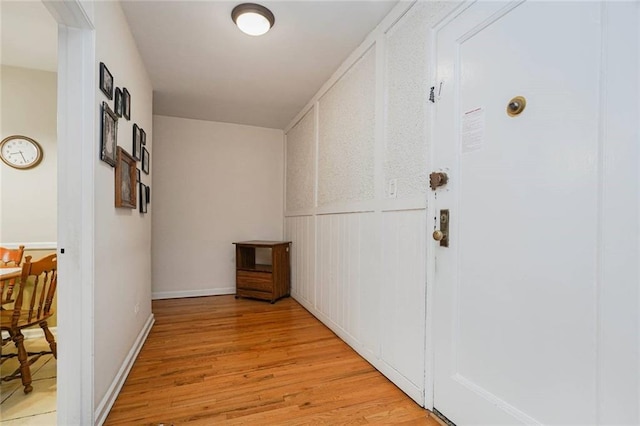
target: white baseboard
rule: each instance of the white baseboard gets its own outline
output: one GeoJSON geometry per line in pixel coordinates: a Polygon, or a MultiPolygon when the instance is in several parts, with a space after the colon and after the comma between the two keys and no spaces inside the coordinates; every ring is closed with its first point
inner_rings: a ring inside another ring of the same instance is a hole
{"type": "Polygon", "coordinates": [[[321,312],[316,309],[313,304],[301,297],[297,293],[292,292],[291,296],[313,315],[353,349],[382,374],[392,382],[401,390],[422,407],[424,407],[424,390],[414,384],[378,355],[365,347],[355,338],[344,330],[337,324],[321,312]]]}
{"type": "Polygon", "coordinates": [[[196,297],[207,296],[226,295],[235,294],[236,290],[235,287],[228,287],[224,288],[219,288],[199,290],[174,291],[162,292],[152,292],[152,300],[166,299],[181,298],[196,297]]]}
{"type": "MultiPolygon", "coordinates": [[[[26,340],[44,338],[44,331],[40,327],[27,329],[22,330],[22,333],[25,339],[26,340]]],[[[57,334],[57,327],[49,327],[49,329],[55,337],[57,334]]],[[[4,339],[9,337],[9,333],[6,331],[2,331],[2,338],[4,339]]]]}
{"type": "Polygon", "coordinates": [[[98,405],[96,409],[94,418],[96,419],[95,424],[102,425],[110,411],[141,349],[155,321],[153,313],[151,313],[128,354],[127,355],[121,367],[102,400],[98,405]]]}

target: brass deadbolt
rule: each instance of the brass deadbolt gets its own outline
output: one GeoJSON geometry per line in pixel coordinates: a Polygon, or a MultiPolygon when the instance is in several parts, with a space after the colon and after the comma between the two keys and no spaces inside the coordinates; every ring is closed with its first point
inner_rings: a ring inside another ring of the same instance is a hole
{"type": "Polygon", "coordinates": [[[435,190],[439,187],[446,185],[448,181],[448,176],[446,173],[442,172],[434,172],[429,175],[430,185],[430,189],[435,190]]]}
{"type": "Polygon", "coordinates": [[[507,106],[506,110],[507,114],[511,117],[515,117],[523,112],[526,106],[526,99],[522,96],[516,96],[510,100],[507,106]]]}

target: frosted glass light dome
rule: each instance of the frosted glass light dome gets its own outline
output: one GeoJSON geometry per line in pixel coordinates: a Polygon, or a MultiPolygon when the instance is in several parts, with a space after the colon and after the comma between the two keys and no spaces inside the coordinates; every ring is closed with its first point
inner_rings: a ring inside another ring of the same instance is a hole
{"type": "Polygon", "coordinates": [[[265,7],[257,4],[245,3],[235,7],[232,12],[232,18],[240,30],[249,35],[256,36],[262,35],[269,31],[275,21],[273,14],[265,7]]]}

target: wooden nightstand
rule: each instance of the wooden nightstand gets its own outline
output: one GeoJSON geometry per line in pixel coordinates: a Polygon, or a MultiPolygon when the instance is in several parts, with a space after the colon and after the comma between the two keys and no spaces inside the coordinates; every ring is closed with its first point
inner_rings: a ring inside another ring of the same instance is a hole
{"type": "Polygon", "coordinates": [[[236,297],[246,297],[267,300],[273,303],[278,299],[290,294],[290,241],[245,241],[243,242],[235,242],[236,248],[236,297]],[[256,263],[256,249],[267,248],[270,252],[270,263],[256,263]]]}

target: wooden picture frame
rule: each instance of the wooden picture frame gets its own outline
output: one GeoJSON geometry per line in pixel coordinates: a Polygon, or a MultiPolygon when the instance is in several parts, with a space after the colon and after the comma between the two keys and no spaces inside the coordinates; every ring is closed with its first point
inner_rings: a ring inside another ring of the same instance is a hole
{"type": "Polygon", "coordinates": [[[147,213],[147,200],[146,196],[147,192],[146,190],[147,186],[142,183],[139,183],[139,212],[142,213],[147,213]]]}
{"type": "Polygon", "coordinates": [[[143,147],[142,150],[142,170],[147,176],[150,172],[150,156],[149,151],[145,148],[147,147],[143,147]]]}
{"type": "Polygon", "coordinates": [[[113,77],[109,70],[103,62],[100,62],[99,81],[100,89],[106,96],[109,100],[113,100],[114,82],[113,77]]]}
{"type": "Polygon", "coordinates": [[[122,117],[123,109],[123,96],[122,91],[118,86],[115,90],[114,112],[118,117],[122,117]]]}
{"type": "Polygon", "coordinates": [[[141,135],[142,129],[138,125],[134,123],[133,128],[133,142],[132,155],[137,161],[141,161],[142,138],[142,133],[141,135]]]}
{"type": "Polygon", "coordinates": [[[113,167],[116,166],[117,129],[118,119],[115,113],[111,110],[106,102],[102,102],[102,132],[101,142],[100,159],[113,167]]]}
{"type": "Polygon", "coordinates": [[[122,148],[118,146],[117,151],[117,158],[115,170],[115,207],[130,208],[136,208],[137,204],[136,165],[136,160],[122,148]]]}
{"type": "Polygon", "coordinates": [[[131,114],[131,97],[129,91],[125,88],[122,89],[123,95],[123,115],[125,119],[130,120],[131,114]]]}

